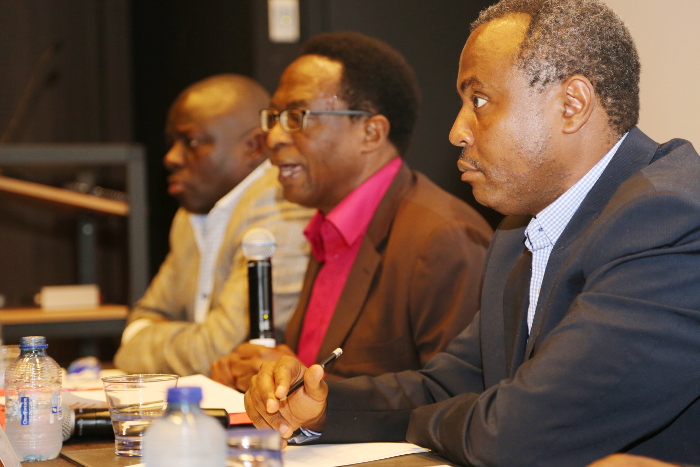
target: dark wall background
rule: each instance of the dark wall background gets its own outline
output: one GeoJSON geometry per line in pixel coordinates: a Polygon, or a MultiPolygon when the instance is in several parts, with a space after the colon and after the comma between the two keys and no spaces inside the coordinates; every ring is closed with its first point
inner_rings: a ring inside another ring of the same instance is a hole
{"type": "MultiPolygon", "coordinates": [[[[173,0],[166,3],[150,0],[26,0],[0,1],[0,131],[4,132],[13,116],[21,122],[8,138],[9,142],[136,142],[144,145],[148,154],[150,273],[154,274],[168,250],[167,235],[176,204],[166,195],[165,172],[160,162],[165,150],[163,127],[167,109],[178,93],[189,84],[215,73],[234,72],[253,76],[274,92],[280,72],[297,56],[299,44],[273,44],[267,38],[267,3],[263,0],[173,0]],[[24,100],[24,111],[18,111],[27,82],[35,81],[33,97],[24,100]]],[[[381,38],[403,53],[416,71],[423,94],[423,106],[407,161],[447,190],[475,205],[494,226],[501,217],[473,202],[470,187],[460,182],[456,164],[459,151],[448,143],[447,135],[460,104],[454,88],[459,54],[468,34],[469,24],[489,0],[300,0],[301,41],[319,32],[353,30],[381,38]]],[[[25,261],[17,248],[7,248],[0,219],[0,255],[6,255],[6,263],[25,261]]],[[[44,227],[40,235],[15,235],[30,238],[25,245],[32,255],[32,245],[47,245],[44,227]]],[[[43,282],[66,283],[65,275],[74,274],[74,267],[48,278],[42,276],[43,282]]],[[[62,224],[56,237],[64,241],[66,226],[62,224]]],[[[69,261],[70,254],[64,254],[59,261],[69,261]]],[[[4,282],[0,272],[0,294],[4,282]]],[[[33,264],[42,265],[34,257],[33,264]]]]}
{"type": "MultiPolygon", "coordinates": [[[[124,0],[104,2],[92,0],[21,0],[0,2],[0,141],[6,143],[87,143],[133,140],[132,74],[130,18],[129,3],[124,0]]],[[[33,297],[42,285],[77,284],[77,232],[80,215],[18,199],[1,197],[0,202],[0,292],[7,306],[24,306],[33,304],[33,297]]],[[[98,216],[95,220],[98,256],[97,275],[106,301],[123,303],[128,295],[126,255],[126,224],[123,218],[98,216]]],[[[0,166],[0,174],[62,187],[62,182],[85,178],[85,168],[43,167],[28,163],[25,167],[0,166]]],[[[105,187],[124,188],[124,173],[108,168],[109,173],[100,173],[98,183],[105,187]],[[110,186],[104,183],[114,179],[122,186],[110,186]]],[[[90,174],[98,173],[105,168],[90,168],[90,174]]]]}
{"type": "MultiPolygon", "coordinates": [[[[151,174],[152,252],[154,267],[168,250],[163,240],[176,205],[165,195],[165,174],[159,160],[165,149],[162,136],[164,116],[177,93],[190,83],[215,73],[234,72],[246,74],[257,79],[272,93],[275,89],[281,72],[297,55],[300,44],[282,44],[269,42],[267,27],[267,2],[259,0],[193,2],[174,1],[165,11],[153,2],[134,2],[132,7],[134,56],[134,71],[136,139],[146,144],[151,158],[149,169],[151,174]]],[[[320,32],[354,30],[382,39],[402,52],[416,71],[423,95],[423,107],[407,159],[411,166],[425,173],[442,187],[472,204],[494,225],[501,219],[500,215],[479,205],[473,199],[470,187],[460,181],[456,165],[458,150],[449,143],[448,134],[459,107],[455,86],[459,55],[469,32],[469,24],[492,0],[440,0],[429,2],[422,0],[300,0],[301,42],[320,32]]]]}
{"type": "Polygon", "coordinates": [[[134,139],[146,146],[148,157],[150,214],[151,270],[154,275],[168,250],[167,235],[177,204],[167,195],[166,172],[161,162],[166,149],[164,138],[164,123],[169,106],[186,86],[211,75],[221,73],[240,73],[251,77],[253,51],[251,38],[254,25],[251,14],[251,4],[257,0],[208,0],[197,2],[179,0],[168,2],[166,8],[162,2],[132,0],[131,24],[133,28],[132,43],[134,75],[134,139]]]}

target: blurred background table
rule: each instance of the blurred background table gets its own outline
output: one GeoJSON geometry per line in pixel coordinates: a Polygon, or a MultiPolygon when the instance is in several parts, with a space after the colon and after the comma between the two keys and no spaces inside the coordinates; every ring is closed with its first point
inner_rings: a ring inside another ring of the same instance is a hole
{"type": "Polygon", "coordinates": [[[4,344],[18,344],[21,336],[36,335],[46,336],[49,344],[49,353],[60,365],[65,367],[76,358],[86,356],[95,356],[101,359],[101,354],[113,355],[124,327],[129,309],[127,305],[103,305],[95,308],[67,309],[46,311],[39,308],[22,308],[0,309],[0,322],[4,344]],[[59,341],[73,340],[78,342],[78,346],[63,346],[53,345],[59,341]],[[109,348],[102,350],[100,346],[109,348]]]}

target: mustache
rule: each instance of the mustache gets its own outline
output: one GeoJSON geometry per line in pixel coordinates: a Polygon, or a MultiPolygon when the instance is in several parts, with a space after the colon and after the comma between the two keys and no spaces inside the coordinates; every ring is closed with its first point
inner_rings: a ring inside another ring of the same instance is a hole
{"type": "Polygon", "coordinates": [[[479,165],[478,161],[468,156],[467,151],[466,153],[467,148],[462,148],[461,152],[460,153],[459,159],[475,168],[475,169],[479,169],[479,165]]]}

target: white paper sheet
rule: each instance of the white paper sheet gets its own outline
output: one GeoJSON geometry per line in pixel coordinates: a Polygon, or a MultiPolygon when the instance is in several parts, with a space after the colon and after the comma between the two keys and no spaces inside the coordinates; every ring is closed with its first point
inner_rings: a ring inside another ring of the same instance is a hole
{"type": "Polygon", "coordinates": [[[244,401],[244,394],[214,381],[206,376],[200,375],[193,375],[179,378],[178,383],[178,387],[189,386],[198,386],[202,388],[203,394],[203,399],[200,405],[203,408],[221,408],[226,409],[229,414],[245,412],[244,401]]]}
{"type": "Polygon", "coordinates": [[[62,404],[70,407],[74,409],[83,408],[107,408],[107,404],[104,389],[99,390],[76,390],[64,391],[62,394],[62,404]]]}
{"type": "MultiPolygon", "coordinates": [[[[417,453],[429,451],[411,443],[357,443],[355,444],[327,444],[296,446],[288,446],[283,454],[283,461],[284,467],[337,467],[417,453]]],[[[146,464],[137,464],[131,467],[142,467],[146,464]]]]}
{"type": "Polygon", "coordinates": [[[356,443],[354,444],[326,444],[295,446],[288,446],[283,454],[283,462],[285,467],[332,467],[349,465],[415,453],[428,452],[428,450],[410,443],[356,443]]]}
{"type": "MultiPolygon", "coordinates": [[[[242,393],[216,382],[202,375],[193,375],[179,378],[177,386],[200,386],[203,392],[202,408],[225,408],[229,414],[245,412],[242,393]]],[[[74,408],[107,408],[106,399],[101,380],[96,380],[91,383],[87,382],[72,385],[63,392],[62,400],[64,404],[74,408]]]]}

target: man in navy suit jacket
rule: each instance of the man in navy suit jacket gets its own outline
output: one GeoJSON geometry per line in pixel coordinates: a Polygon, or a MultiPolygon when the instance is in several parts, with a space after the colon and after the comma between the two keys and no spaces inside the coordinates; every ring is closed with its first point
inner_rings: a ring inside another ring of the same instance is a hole
{"type": "Polygon", "coordinates": [[[329,442],[409,440],[463,465],[534,466],[582,466],[612,453],[623,452],[674,462],[697,463],[700,455],[700,158],[690,143],[679,139],[658,145],[637,128],[639,101],[639,61],[631,36],[621,20],[599,0],[503,0],[481,13],[461,54],[457,85],[463,104],[450,134],[450,141],[463,149],[458,165],[478,201],[508,215],[495,234],[487,260],[480,312],[469,327],[420,371],[355,378],[335,383],[324,383],[320,366],[305,368],[290,357],[264,367],[246,395],[247,412],[257,426],[272,426],[288,438],[301,426],[303,439],[329,442]],[[304,388],[281,402],[290,384],[304,377],[304,388]]]}

